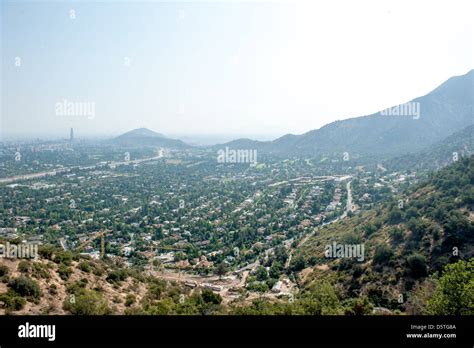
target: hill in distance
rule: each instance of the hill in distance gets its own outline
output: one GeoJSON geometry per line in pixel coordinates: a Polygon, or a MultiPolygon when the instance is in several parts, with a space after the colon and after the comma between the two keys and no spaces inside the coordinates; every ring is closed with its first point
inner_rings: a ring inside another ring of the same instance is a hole
{"type": "Polygon", "coordinates": [[[370,156],[376,155],[387,156],[395,156],[407,153],[414,153],[423,149],[474,123],[474,69],[464,75],[453,77],[426,95],[415,99],[405,104],[393,107],[371,115],[332,122],[318,129],[299,135],[288,134],[273,141],[254,141],[246,139],[238,139],[226,144],[220,145],[244,148],[255,148],[260,151],[287,156],[291,155],[304,156],[316,156],[337,153],[347,152],[370,156]]]}
{"type": "Polygon", "coordinates": [[[151,146],[159,146],[169,148],[184,148],[189,146],[181,140],[173,139],[167,137],[162,134],[153,131],[146,128],[139,128],[125,133],[111,140],[112,143],[117,145],[124,146],[132,147],[151,146]]]}

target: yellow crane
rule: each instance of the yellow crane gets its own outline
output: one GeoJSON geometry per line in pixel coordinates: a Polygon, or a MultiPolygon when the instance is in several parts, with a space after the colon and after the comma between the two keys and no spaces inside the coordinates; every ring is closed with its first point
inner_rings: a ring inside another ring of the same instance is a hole
{"type": "Polygon", "coordinates": [[[171,250],[175,250],[182,251],[186,249],[181,248],[170,247],[166,246],[158,246],[154,248],[158,249],[171,250]]]}
{"type": "Polygon", "coordinates": [[[107,230],[103,231],[97,232],[93,234],[92,235],[90,239],[79,246],[78,249],[79,250],[83,249],[84,247],[88,245],[94,240],[99,237],[101,238],[101,248],[100,255],[102,259],[105,257],[105,235],[109,232],[111,232],[111,230],[107,230]]]}

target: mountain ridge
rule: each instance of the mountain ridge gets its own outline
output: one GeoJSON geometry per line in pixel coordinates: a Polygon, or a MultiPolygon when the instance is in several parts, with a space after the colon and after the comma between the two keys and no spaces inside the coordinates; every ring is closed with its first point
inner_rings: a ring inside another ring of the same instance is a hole
{"type": "Polygon", "coordinates": [[[318,128],[299,135],[287,134],[272,141],[252,141],[244,139],[237,139],[219,146],[237,145],[242,146],[255,146],[259,151],[283,155],[320,155],[346,151],[359,153],[365,155],[396,155],[416,152],[474,123],[473,105],[474,95],[474,69],[463,75],[452,77],[426,95],[415,98],[404,104],[394,106],[369,115],[359,116],[335,121],[318,128]],[[390,115],[383,115],[384,111],[410,104],[419,105],[420,114],[400,116],[390,115]]]}
{"type": "Polygon", "coordinates": [[[109,141],[115,145],[126,146],[158,146],[170,148],[181,148],[190,147],[186,143],[180,140],[176,139],[169,138],[164,135],[160,133],[155,132],[147,128],[137,128],[122,134],[109,141]]]}

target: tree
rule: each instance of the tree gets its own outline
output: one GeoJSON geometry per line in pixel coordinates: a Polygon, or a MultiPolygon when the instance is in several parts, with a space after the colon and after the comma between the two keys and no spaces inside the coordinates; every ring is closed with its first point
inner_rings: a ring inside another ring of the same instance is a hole
{"type": "Polygon", "coordinates": [[[298,256],[292,260],[291,265],[290,267],[292,271],[297,272],[305,268],[305,262],[304,258],[300,255],[301,256],[298,256]]]}
{"type": "Polygon", "coordinates": [[[266,271],[265,267],[261,266],[257,269],[256,273],[256,277],[258,281],[263,281],[267,280],[268,276],[268,272],[266,271]]]}
{"type": "Polygon", "coordinates": [[[428,302],[428,310],[430,314],[439,315],[474,315],[474,258],[467,261],[459,261],[456,263],[447,265],[444,269],[444,273],[440,279],[434,295],[428,302]]]}
{"type": "Polygon", "coordinates": [[[388,220],[388,222],[391,224],[396,224],[403,220],[403,216],[401,210],[397,207],[393,206],[389,213],[388,220]]]}
{"type": "Polygon", "coordinates": [[[393,244],[397,244],[403,241],[404,235],[403,231],[400,228],[396,227],[391,227],[389,231],[389,234],[393,244]]]}
{"type": "Polygon", "coordinates": [[[380,244],[376,246],[373,259],[373,263],[376,264],[385,264],[389,262],[393,254],[392,250],[384,244],[380,244]]]}
{"type": "Polygon", "coordinates": [[[214,293],[212,290],[208,289],[203,289],[201,293],[201,296],[203,300],[205,303],[216,304],[220,304],[222,301],[222,297],[218,294],[214,293]]]}
{"type": "Polygon", "coordinates": [[[228,271],[228,267],[225,262],[221,262],[217,267],[215,273],[220,276],[218,277],[220,278],[225,275],[228,271]]]}
{"type": "Polygon", "coordinates": [[[375,225],[370,223],[363,227],[366,237],[368,237],[373,234],[373,233],[377,231],[377,229],[375,225]]]}
{"type": "Polygon", "coordinates": [[[283,265],[279,262],[275,261],[270,268],[269,273],[269,275],[271,278],[278,279],[283,270],[283,265]]]}
{"type": "Polygon", "coordinates": [[[302,313],[300,314],[315,315],[335,315],[343,313],[343,308],[333,286],[326,282],[321,283],[317,283],[312,286],[307,293],[303,294],[303,296],[294,303],[302,313]]]}
{"type": "Polygon", "coordinates": [[[426,259],[423,255],[417,254],[412,254],[407,258],[408,272],[412,277],[416,279],[419,278],[427,276],[426,259]]]}

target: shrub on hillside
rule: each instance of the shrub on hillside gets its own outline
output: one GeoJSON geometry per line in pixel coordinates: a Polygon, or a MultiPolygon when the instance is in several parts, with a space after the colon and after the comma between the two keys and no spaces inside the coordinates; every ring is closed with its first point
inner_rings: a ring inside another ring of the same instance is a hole
{"type": "Polygon", "coordinates": [[[18,294],[22,296],[31,298],[36,300],[41,297],[41,291],[39,285],[32,279],[27,276],[21,276],[10,281],[9,287],[18,294]]]}
{"type": "Polygon", "coordinates": [[[110,314],[110,310],[108,306],[107,300],[102,296],[104,295],[92,290],[82,289],[73,295],[66,297],[64,303],[63,308],[68,311],[74,315],[105,315],[110,314]]]}

